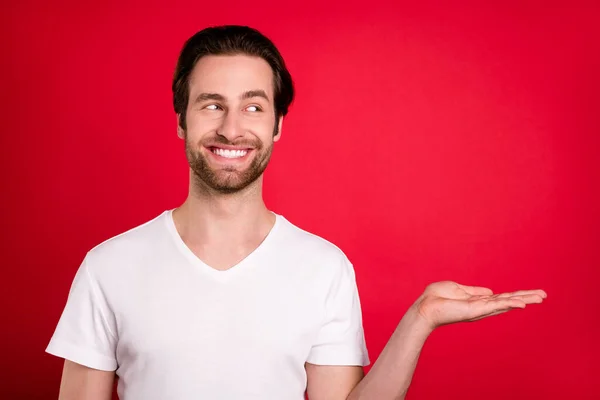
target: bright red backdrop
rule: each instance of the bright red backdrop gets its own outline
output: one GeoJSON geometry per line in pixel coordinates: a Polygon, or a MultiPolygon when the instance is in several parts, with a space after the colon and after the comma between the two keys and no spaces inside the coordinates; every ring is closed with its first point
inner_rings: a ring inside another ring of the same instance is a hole
{"type": "Polygon", "coordinates": [[[297,96],[267,173],[265,195],[269,206],[293,222],[338,244],[355,264],[362,299],[366,334],[371,357],[375,360],[404,311],[429,282],[446,279],[490,287],[497,291],[542,287],[550,294],[546,304],[471,324],[447,326],[434,333],[425,347],[408,397],[412,399],[596,399],[600,392],[598,377],[598,329],[599,189],[600,31],[599,8],[565,1],[560,5],[529,1],[498,5],[410,5],[347,1],[339,4],[265,2],[122,2],[93,6],[83,2],[28,1],[4,6],[0,18],[2,62],[2,223],[2,347],[0,397],[8,399],[56,399],[62,361],[43,353],[64,305],[71,280],[85,252],[103,240],[143,222],[183,201],[187,188],[187,172],[182,143],[177,139],[169,84],[180,47],[187,37],[207,25],[229,23],[253,25],[272,38],[282,51],[297,85],[297,96]]]}

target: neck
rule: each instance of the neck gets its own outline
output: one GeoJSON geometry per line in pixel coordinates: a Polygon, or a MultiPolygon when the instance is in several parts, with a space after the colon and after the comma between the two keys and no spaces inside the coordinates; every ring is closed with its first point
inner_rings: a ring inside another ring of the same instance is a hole
{"type": "Polygon", "coordinates": [[[275,216],[267,209],[262,197],[262,176],[245,189],[231,194],[223,194],[197,184],[191,178],[189,194],[185,202],[173,212],[173,218],[180,234],[188,242],[194,243],[211,244],[228,243],[234,246],[249,242],[254,242],[256,237],[264,237],[271,229],[275,221],[275,216]]]}

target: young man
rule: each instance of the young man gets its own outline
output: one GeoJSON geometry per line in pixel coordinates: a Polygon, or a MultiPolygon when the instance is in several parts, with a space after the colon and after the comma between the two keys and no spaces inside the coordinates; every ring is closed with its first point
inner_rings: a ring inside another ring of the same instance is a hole
{"type": "Polygon", "coordinates": [[[250,27],[230,26],[205,29],[188,40],[181,52],[173,83],[174,107],[178,117],[178,135],[184,142],[190,169],[189,197],[178,209],[166,211],[145,224],[102,243],[87,254],[76,275],[66,306],[46,351],[65,359],[59,399],[110,400],[115,375],[119,377],[118,392],[122,400],[250,399],[301,400],[307,392],[311,400],[364,399],[402,399],[408,389],[421,348],[431,331],[440,325],[481,318],[543,301],[544,291],[524,291],[494,296],[490,290],[443,281],[429,286],[402,319],[384,351],[365,378],[362,367],[369,363],[362,327],[360,303],[352,265],[342,251],[329,242],[300,229],[266,208],[262,196],[262,178],[274,145],[281,137],[283,119],[293,98],[293,83],[281,56],[271,41],[250,27]]]}

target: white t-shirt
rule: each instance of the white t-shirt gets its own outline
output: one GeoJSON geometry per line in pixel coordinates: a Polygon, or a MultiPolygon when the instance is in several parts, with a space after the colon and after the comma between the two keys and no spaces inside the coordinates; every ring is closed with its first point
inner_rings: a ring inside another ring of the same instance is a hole
{"type": "Polygon", "coordinates": [[[360,304],[353,267],[341,250],[325,240],[298,228],[277,213],[275,225],[260,246],[237,265],[225,271],[214,270],[196,257],[179,236],[169,210],[150,221],[103,243],[88,252],[74,279],[65,308],[46,352],[95,369],[113,371],[119,376],[118,393],[122,400],[217,400],[258,399],[303,400],[306,387],[305,362],[322,365],[368,365],[369,361],[364,339],[360,304]]]}

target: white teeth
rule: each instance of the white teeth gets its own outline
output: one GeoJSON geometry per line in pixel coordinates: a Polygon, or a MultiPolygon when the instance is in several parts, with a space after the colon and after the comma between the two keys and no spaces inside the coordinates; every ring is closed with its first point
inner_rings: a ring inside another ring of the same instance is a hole
{"type": "Polygon", "coordinates": [[[247,150],[229,150],[217,148],[216,148],[212,151],[216,154],[222,157],[229,158],[239,158],[244,156],[247,154],[247,150]]]}

